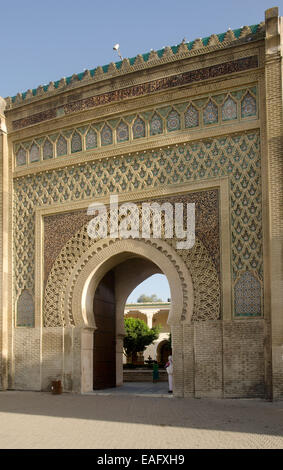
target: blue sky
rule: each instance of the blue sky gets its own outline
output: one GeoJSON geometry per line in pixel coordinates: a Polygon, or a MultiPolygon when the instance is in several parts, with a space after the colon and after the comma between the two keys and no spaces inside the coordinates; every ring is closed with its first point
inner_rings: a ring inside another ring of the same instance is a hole
{"type": "Polygon", "coordinates": [[[150,295],[155,294],[164,301],[167,301],[171,297],[169,285],[166,276],[162,274],[155,274],[147,279],[135,288],[128,298],[127,303],[133,303],[137,301],[138,297],[142,294],[150,295]]]}
{"type": "Polygon", "coordinates": [[[207,36],[211,34],[225,32],[228,28],[235,29],[241,26],[255,24],[264,20],[264,10],[276,5],[280,6],[283,15],[282,0],[278,0],[274,3],[270,0],[239,0],[235,1],[213,0],[198,1],[184,0],[145,0],[141,1],[129,0],[113,1],[81,0],[77,2],[64,0],[10,0],[1,2],[1,58],[0,95],[6,97],[70,75],[114,61],[118,61],[118,56],[113,50],[113,45],[119,42],[123,57],[132,57],[140,53],[148,52],[152,48],[157,50],[167,45],[179,44],[184,37],[188,40],[207,36]]]}

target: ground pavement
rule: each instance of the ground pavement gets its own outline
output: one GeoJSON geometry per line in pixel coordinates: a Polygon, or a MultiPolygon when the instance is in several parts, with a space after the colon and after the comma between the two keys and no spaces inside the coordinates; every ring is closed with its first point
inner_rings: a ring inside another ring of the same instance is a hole
{"type": "Polygon", "coordinates": [[[184,399],[167,396],[161,385],[152,389],[153,385],[139,384],[128,384],[126,388],[107,391],[85,395],[70,394],[54,395],[49,393],[9,391],[0,392],[0,448],[12,449],[27,448],[89,448],[114,449],[129,448],[136,449],[164,448],[168,449],[185,448],[283,448],[283,402],[269,402],[261,400],[235,399],[218,400],[214,399],[184,399]]]}

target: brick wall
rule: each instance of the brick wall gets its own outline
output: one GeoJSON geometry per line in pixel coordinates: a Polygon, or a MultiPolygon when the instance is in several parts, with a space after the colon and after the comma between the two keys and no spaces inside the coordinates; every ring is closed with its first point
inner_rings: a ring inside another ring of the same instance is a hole
{"type": "MultiPolygon", "coordinates": [[[[264,397],[265,387],[264,358],[265,330],[265,320],[239,320],[228,322],[212,321],[172,326],[173,336],[174,372],[174,390],[175,396],[196,397],[235,398],[246,397],[264,397]]],[[[50,390],[51,380],[62,379],[65,391],[81,392],[81,330],[74,328],[57,328],[44,328],[42,336],[42,361],[40,367],[40,330],[36,328],[16,328],[14,336],[15,366],[14,388],[20,390],[50,390]]]]}
{"type": "Polygon", "coordinates": [[[238,321],[231,322],[223,322],[223,343],[224,397],[264,397],[264,378],[264,320],[250,320],[238,321]]]}
{"type": "MultiPolygon", "coordinates": [[[[237,398],[244,397],[265,397],[265,376],[264,347],[266,340],[265,320],[248,320],[225,322],[220,321],[210,322],[201,322],[183,326],[183,340],[184,396],[207,397],[233,397],[237,398]]],[[[174,352],[174,367],[179,375],[179,366],[174,352]]]]}
{"type": "Polygon", "coordinates": [[[43,328],[42,333],[42,386],[41,384],[43,390],[50,390],[52,380],[63,380],[63,329],[59,327],[57,328],[43,328]]]}
{"type": "Polygon", "coordinates": [[[194,324],[195,368],[195,397],[201,397],[203,396],[222,397],[222,322],[212,322],[200,322],[194,324]]]}
{"type": "Polygon", "coordinates": [[[41,390],[40,377],[40,328],[16,328],[14,331],[13,343],[14,347],[14,366],[15,370],[14,383],[14,389],[19,390],[41,390]]]}
{"type": "Polygon", "coordinates": [[[184,397],[193,397],[195,388],[194,377],[194,360],[195,362],[194,353],[194,324],[184,324],[183,333],[183,346],[184,368],[183,372],[184,380],[184,397]]]}
{"type": "Polygon", "coordinates": [[[267,136],[268,181],[269,207],[269,218],[268,222],[270,249],[269,253],[270,271],[271,316],[272,352],[272,368],[273,398],[283,398],[283,275],[283,265],[282,261],[283,243],[283,141],[283,120],[282,45],[283,25],[282,18],[278,18],[278,8],[273,8],[266,12],[266,59],[265,69],[267,136]]]}

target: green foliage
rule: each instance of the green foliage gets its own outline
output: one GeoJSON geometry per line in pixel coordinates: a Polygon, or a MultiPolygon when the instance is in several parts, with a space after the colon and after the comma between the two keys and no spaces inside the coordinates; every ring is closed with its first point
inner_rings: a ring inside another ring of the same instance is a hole
{"type": "Polygon", "coordinates": [[[126,335],[124,338],[124,348],[126,356],[130,357],[137,353],[145,350],[147,346],[157,339],[161,328],[157,327],[149,328],[144,321],[137,318],[129,318],[124,318],[125,331],[126,335]]]}
{"type": "Polygon", "coordinates": [[[138,303],[155,302],[162,302],[162,299],[158,298],[156,294],[152,294],[151,296],[148,296],[144,294],[142,294],[137,300],[138,303]]]}

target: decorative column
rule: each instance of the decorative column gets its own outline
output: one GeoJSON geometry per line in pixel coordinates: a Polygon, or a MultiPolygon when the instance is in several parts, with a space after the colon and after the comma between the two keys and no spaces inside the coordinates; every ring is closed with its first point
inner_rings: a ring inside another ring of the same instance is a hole
{"type": "Polygon", "coordinates": [[[270,294],[266,300],[270,301],[271,321],[272,361],[272,384],[273,398],[283,398],[283,265],[282,261],[283,251],[283,136],[282,75],[282,52],[283,20],[278,15],[278,7],[269,9],[265,13],[266,34],[265,49],[265,76],[266,98],[266,116],[267,126],[266,130],[267,144],[267,154],[262,157],[267,159],[268,224],[268,259],[264,260],[269,264],[268,290],[270,294]]]}
{"type": "Polygon", "coordinates": [[[152,324],[154,312],[150,311],[150,312],[145,311],[141,311],[141,313],[145,313],[147,316],[147,324],[149,328],[152,328],[152,324]]]}

